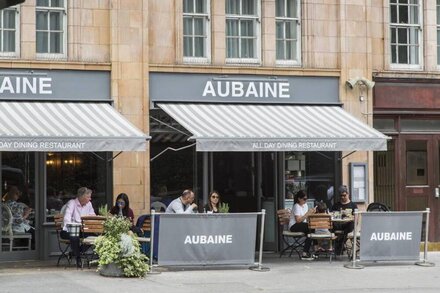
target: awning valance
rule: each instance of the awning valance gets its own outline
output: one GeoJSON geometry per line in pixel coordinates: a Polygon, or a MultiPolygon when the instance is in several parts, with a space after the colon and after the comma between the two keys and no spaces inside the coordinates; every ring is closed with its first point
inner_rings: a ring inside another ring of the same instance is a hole
{"type": "Polygon", "coordinates": [[[0,151],[38,151],[57,152],[62,151],[66,152],[79,151],[146,151],[148,137],[114,109],[111,105],[103,103],[73,103],[51,102],[11,102],[0,102],[0,151]]]}
{"type": "Polygon", "coordinates": [[[194,135],[190,138],[196,140],[196,151],[355,151],[386,150],[388,137],[352,116],[340,107],[336,106],[270,105],[215,104],[174,104],[162,103],[157,105],[194,135]]]}

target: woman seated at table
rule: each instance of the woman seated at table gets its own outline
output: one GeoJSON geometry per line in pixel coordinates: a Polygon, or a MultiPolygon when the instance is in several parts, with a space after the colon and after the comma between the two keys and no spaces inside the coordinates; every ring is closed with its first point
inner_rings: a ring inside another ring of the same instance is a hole
{"type": "Polygon", "coordinates": [[[15,233],[29,233],[34,234],[33,227],[32,228],[28,219],[32,210],[30,207],[23,203],[18,201],[22,194],[20,190],[15,186],[10,186],[8,192],[4,195],[3,200],[4,198],[5,203],[11,211],[12,215],[12,231],[15,233]]]}
{"type": "Polygon", "coordinates": [[[219,213],[220,201],[220,196],[218,192],[216,191],[212,191],[209,195],[209,201],[204,207],[204,211],[207,213],[219,213]]]}
{"type": "MultiPolygon", "coordinates": [[[[296,194],[294,198],[294,203],[292,212],[293,216],[291,219],[289,224],[291,232],[301,232],[307,235],[311,232],[308,227],[307,220],[308,216],[316,212],[315,208],[308,209],[307,203],[307,195],[303,190],[299,190],[296,194]]],[[[309,253],[312,242],[311,238],[306,238],[304,245],[303,252],[301,258],[303,260],[312,260],[315,258],[309,253]]]]}
{"type": "Polygon", "coordinates": [[[133,226],[134,215],[133,211],[129,206],[129,202],[128,195],[124,193],[121,193],[117,196],[115,204],[112,208],[111,207],[110,214],[117,216],[122,216],[128,218],[132,224],[133,226]]]}

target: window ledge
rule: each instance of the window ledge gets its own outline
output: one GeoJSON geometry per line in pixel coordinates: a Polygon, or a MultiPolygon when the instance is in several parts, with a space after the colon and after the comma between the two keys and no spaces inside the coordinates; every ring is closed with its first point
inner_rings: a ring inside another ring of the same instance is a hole
{"type": "Polygon", "coordinates": [[[191,57],[184,57],[183,59],[183,63],[188,64],[210,64],[211,62],[209,58],[191,57]]]}
{"type": "Polygon", "coordinates": [[[67,61],[67,55],[65,54],[46,53],[45,53],[36,53],[36,59],[40,60],[44,60],[61,61],[67,61]]]}
{"type": "Polygon", "coordinates": [[[224,61],[226,61],[226,64],[231,65],[229,64],[238,65],[250,65],[248,64],[255,65],[260,65],[260,60],[256,58],[228,58],[224,61]]]}

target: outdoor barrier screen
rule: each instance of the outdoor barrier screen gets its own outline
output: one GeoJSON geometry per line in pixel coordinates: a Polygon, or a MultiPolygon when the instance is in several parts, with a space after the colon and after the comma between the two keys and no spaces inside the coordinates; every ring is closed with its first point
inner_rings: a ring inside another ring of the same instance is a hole
{"type": "Polygon", "coordinates": [[[423,212],[368,212],[362,214],[360,252],[360,261],[399,261],[420,260],[420,247],[423,212]]]}
{"type": "Polygon", "coordinates": [[[159,232],[159,238],[158,265],[212,265],[217,264],[228,265],[247,265],[254,264],[255,260],[256,228],[257,214],[161,214],[159,232]]]}

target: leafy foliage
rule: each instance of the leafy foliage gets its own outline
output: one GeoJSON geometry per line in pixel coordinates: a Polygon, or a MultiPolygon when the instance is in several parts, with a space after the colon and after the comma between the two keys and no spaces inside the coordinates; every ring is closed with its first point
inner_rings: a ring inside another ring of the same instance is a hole
{"type": "Polygon", "coordinates": [[[108,216],[109,211],[108,206],[107,204],[103,204],[105,205],[100,205],[98,209],[98,214],[102,216],[108,216]]]}
{"type": "Polygon", "coordinates": [[[220,203],[219,210],[220,213],[228,213],[229,211],[229,204],[227,203],[220,203]]]}
{"type": "Polygon", "coordinates": [[[107,264],[114,263],[122,269],[125,277],[143,277],[149,269],[148,263],[148,259],[140,250],[140,244],[129,230],[131,224],[128,219],[119,217],[109,217],[104,223],[104,235],[97,237],[95,244],[95,252],[99,255],[98,270],[102,269],[107,264]]]}

